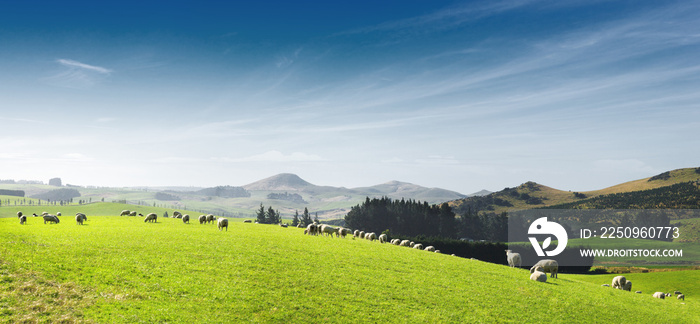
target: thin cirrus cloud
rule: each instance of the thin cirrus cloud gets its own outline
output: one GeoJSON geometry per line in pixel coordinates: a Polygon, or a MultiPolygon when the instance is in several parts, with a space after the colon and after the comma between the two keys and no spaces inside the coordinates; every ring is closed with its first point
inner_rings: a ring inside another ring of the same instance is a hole
{"type": "Polygon", "coordinates": [[[54,74],[43,79],[43,81],[51,85],[60,87],[78,89],[87,89],[92,87],[101,82],[111,75],[115,71],[102,67],[68,59],[58,59],[54,61],[60,65],[60,70],[54,74]]]}

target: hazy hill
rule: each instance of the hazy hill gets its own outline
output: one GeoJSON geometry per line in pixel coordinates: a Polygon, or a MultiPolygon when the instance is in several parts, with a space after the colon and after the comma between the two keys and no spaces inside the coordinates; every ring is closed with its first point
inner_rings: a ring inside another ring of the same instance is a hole
{"type": "Polygon", "coordinates": [[[580,192],[563,191],[533,182],[527,182],[517,187],[509,188],[480,197],[474,196],[449,202],[457,214],[463,214],[469,211],[489,211],[498,213],[510,210],[518,210],[565,204],[574,204],[581,201],[605,195],[635,192],[639,191],[655,189],[692,181],[700,181],[700,168],[685,168],[666,172],[650,177],[620,184],[599,190],[580,192]]]}
{"type": "MultiPolygon", "coordinates": [[[[306,208],[321,219],[343,218],[350,208],[364,201],[366,197],[375,198],[386,196],[396,200],[402,198],[423,201],[434,204],[466,197],[459,193],[438,188],[428,188],[413,184],[396,181],[369,187],[351,189],[339,187],[313,185],[295,174],[283,173],[239,187],[233,186],[221,186],[210,188],[178,187],[142,187],[128,188],[82,187],[76,186],[71,188],[79,191],[82,199],[89,201],[124,202],[138,205],[167,207],[174,209],[187,209],[222,215],[237,217],[252,217],[261,204],[276,209],[285,217],[290,217],[297,211],[301,213],[306,208]]],[[[57,189],[52,186],[32,184],[9,184],[1,183],[0,189],[23,190],[31,197],[57,189]]]]}

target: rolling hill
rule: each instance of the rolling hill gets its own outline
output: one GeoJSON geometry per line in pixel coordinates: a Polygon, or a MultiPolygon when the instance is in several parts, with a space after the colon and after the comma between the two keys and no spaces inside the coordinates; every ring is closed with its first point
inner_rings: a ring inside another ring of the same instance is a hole
{"type": "MultiPolygon", "coordinates": [[[[700,181],[700,168],[687,168],[664,172],[655,176],[628,182],[599,190],[580,192],[563,191],[533,182],[527,182],[517,187],[509,188],[483,196],[471,197],[448,202],[457,214],[462,214],[468,212],[491,212],[500,213],[505,211],[538,208],[550,206],[562,206],[583,203],[587,201],[618,194],[625,194],[669,187],[673,185],[700,181]]],[[[633,206],[620,206],[615,208],[636,208],[633,206]]],[[[665,208],[673,208],[671,205],[665,208]]]]}

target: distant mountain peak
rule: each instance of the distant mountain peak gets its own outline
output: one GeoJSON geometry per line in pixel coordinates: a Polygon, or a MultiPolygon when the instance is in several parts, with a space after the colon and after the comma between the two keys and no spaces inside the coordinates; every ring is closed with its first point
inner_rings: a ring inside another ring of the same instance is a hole
{"type": "Polygon", "coordinates": [[[301,190],[308,187],[313,186],[313,185],[299,177],[298,175],[289,173],[283,173],[243,186],[247,190],[285,190],[292,191],[301,190]]]}

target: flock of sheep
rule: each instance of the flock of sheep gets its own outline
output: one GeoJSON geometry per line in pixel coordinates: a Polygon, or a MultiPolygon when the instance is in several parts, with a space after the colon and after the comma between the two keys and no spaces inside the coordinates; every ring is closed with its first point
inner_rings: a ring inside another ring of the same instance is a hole
{"type": "MultiPolygon", "coordinates": [[[[546,259],[541,260],[531,267],[530,272],[530,279],[540,282],[546,282],[547,278],[546,272],[549,272],[551,278],[557,278],[558,268],[558,264],[557,260],[546,259]]],[[[632,286],[632,282],[623,276],[617,276],[612,279],[612,287],[620,290],[631,291],[632,286]]],[[[519,253],[515,253],[510,250],[506,250],[507,261],[510,267],[520,267],[522,263],[521,257],[519,253]]],[[[655,292],[652,297],[663,299],[673,296],[671,293],[655,292]]],[[[674,292],[678,300],[684,300],[685,296],[679,291],[674,292]]],[[[604,287],[611,287],[611,284],[603,284],[604,287]]],[[[636,291],[635,293],[641,294],[643,291],[636,291]]]]}
{"type": "MultiPolygon", "coordinates": [[[[57,224],[61,222],[58,216],[62,216],[60,212],[56,214],[50,214],[47,212],[43,212],[41,216],[44,220],[44,224],[48,223],[57,224]]],[[[85,214],[81,213],[76,213],[76,220],[77,224],[82,225],[87,218],[85,214]]],[[[20,211],[18,211],[17,216],[19,220],[21,225],[27,224],[27,216],[20,211]]],[[[33,212],[32,217],[38,217],[40,216],[33,212]]]]}
{"type": "Polygon", "coordinates": [[[393,245],[409,247],[416,249],[432,252],[440,253],[440,250],[436,250],[434,246],[423,247],[423,244],[414,242],[407,240],[393,239],[389,242],[387,234],[381,234],[378,236],[373,232],[368,232],[357,230],[352,231],[349,229],[341,227],[336,227],[325,224],[312,223],[308,225],[304,231],[304,235],[324,235],[333,237],[333,236],[345,238],[348,235],[352,233],[353,237],[373,241],[377,240],[380,243],[386,243],[388,242],[393,245]]]}
{"type": "MultiPolygon", "coordinates": [[[[211,214],[206,215],[199,215],[199,224],[212,223],[217,220],[217,226],[219,230],[225,229],[228,230],[228,219],[222,217],[218,218],[211,214]]],[[[156,213],[150,213],[145,216],[142,214],[135,211],[123,210],[120,214],[120,216],[139,216],[144,217],[144,222],[157,222],[158,217],[156,213]]],[[[43,212],[42,215],[45,224],[49,223],[54,224],[60,223],[60,220],[58,216],[62,216],[60,212],[54,215],[47,212],[43,212]]],[[[173,212],[173,218],[177,218],[182,219],[183,223],[189,224],[190,216],[186,214],[184,215],[178,211],[173,212]]],[[[78,225],[82,225],[87,219],[85,214],[80,212],[76,214],[75,220],[78,225]]],[[[18,210],[17,215],[21,225],[27,224],[27,216],[18,210]]],[[[34,217],[40,217],[36,213],[32,213],[34,217]]]]}
{"type": "MultiPolygon", "coordinates": [[[[629,279],[628,281],[624,276],[617,276],[612,279],[612,288],[619,289],[627,291],[631,291],[632,283],[629,279]]],[[[672,295],[671,293],[655,292],[652,296],[660,299],[664,299],[667,297],[671,297],[675,294],[678,300],[684,300],[685,297],[684,294],[679,291],[675,291],[672,295]]],[[[602,287],[611,287],[611,284],[603,284],[602,287]]],[[[635,291],[635,293],[641,294],[643,291],[635,291]]]]}

